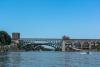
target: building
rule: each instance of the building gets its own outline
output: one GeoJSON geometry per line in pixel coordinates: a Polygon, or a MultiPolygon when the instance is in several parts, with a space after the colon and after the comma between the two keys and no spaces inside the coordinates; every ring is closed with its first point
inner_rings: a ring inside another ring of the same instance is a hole
{"type": "Polygon", "coordinates": [[[12,34],[12,40],[19,40],[20,38],[20,33],[16,32],[15,32],[13,33],[12,34]]]}

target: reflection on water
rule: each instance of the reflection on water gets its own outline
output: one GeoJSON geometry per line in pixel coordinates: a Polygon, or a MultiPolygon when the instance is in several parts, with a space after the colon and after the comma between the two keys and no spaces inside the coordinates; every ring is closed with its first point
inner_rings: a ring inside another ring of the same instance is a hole
{"type": "Polygon", "coordinates": [[[1,53],[0,56],[0,67],[100,67],[100,59],[99,55],[100,57],[100,52],[92,52],[92,54],[88,55],[90,54],[82,54],[79,52],[10,52],[8,53],[1,53]]]}
{"type": "Polygon", "coordinates": [[[19,65],[21,60],[20,53],[18,52],[12,52],[8,54],[9,60],[9,67],[19,67],[19,65]]]}
{"type": "Polygon", "coordinates": [[[6,57],[7,53],[0,53],[0,67],[7,67],[7,63],[6,65],[8,59],[7,55],[6,57]]]}

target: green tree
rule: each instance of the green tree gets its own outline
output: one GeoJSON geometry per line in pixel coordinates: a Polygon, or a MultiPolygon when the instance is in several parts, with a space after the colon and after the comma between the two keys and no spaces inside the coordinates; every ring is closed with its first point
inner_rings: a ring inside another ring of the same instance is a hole
{"type": "Polygon", "coordinates": [[[100,51],[100,42],[99,41],[95,43],[97,44],[99,44],[94,47],[98,50],[96,51],[100,51]]]}
{"type": "Polygon", "coordinates": [[[9,45],[11,42],[11,38],[9,34],[5,31],[0,31],[0,41],[1,51],[5,45],[9,45]]]}
{"type": "Polygon", "coordinates": [[[100,45],[98,45],[95,47],[97,50],[98,51],[100,51],[100,45]]]}

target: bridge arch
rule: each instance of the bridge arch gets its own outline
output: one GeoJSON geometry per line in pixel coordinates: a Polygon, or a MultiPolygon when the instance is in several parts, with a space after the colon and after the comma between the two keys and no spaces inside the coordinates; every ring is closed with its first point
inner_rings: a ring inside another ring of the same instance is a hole
{"type": "Polygon", "coordinates": [[[82,45],[82,49],[89,49],[89,44],[90,46],[89,42],[85,41],[84,42],[82,45]]]}
{"type": "Polygon", "coordinates": [[[81,48],[81,43],[78,41],[74,43],[74,46],[79,49],[81,48]]]}

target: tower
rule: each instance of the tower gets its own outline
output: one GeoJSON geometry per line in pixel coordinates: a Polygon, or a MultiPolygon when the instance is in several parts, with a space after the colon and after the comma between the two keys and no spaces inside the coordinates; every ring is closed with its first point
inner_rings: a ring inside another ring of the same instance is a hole
{"type": "Polygon", "coordinates": [[[20,33],[16,32],[13,32],[12,35],[12,40],[19,40],[20,38],[20,33]]]}

